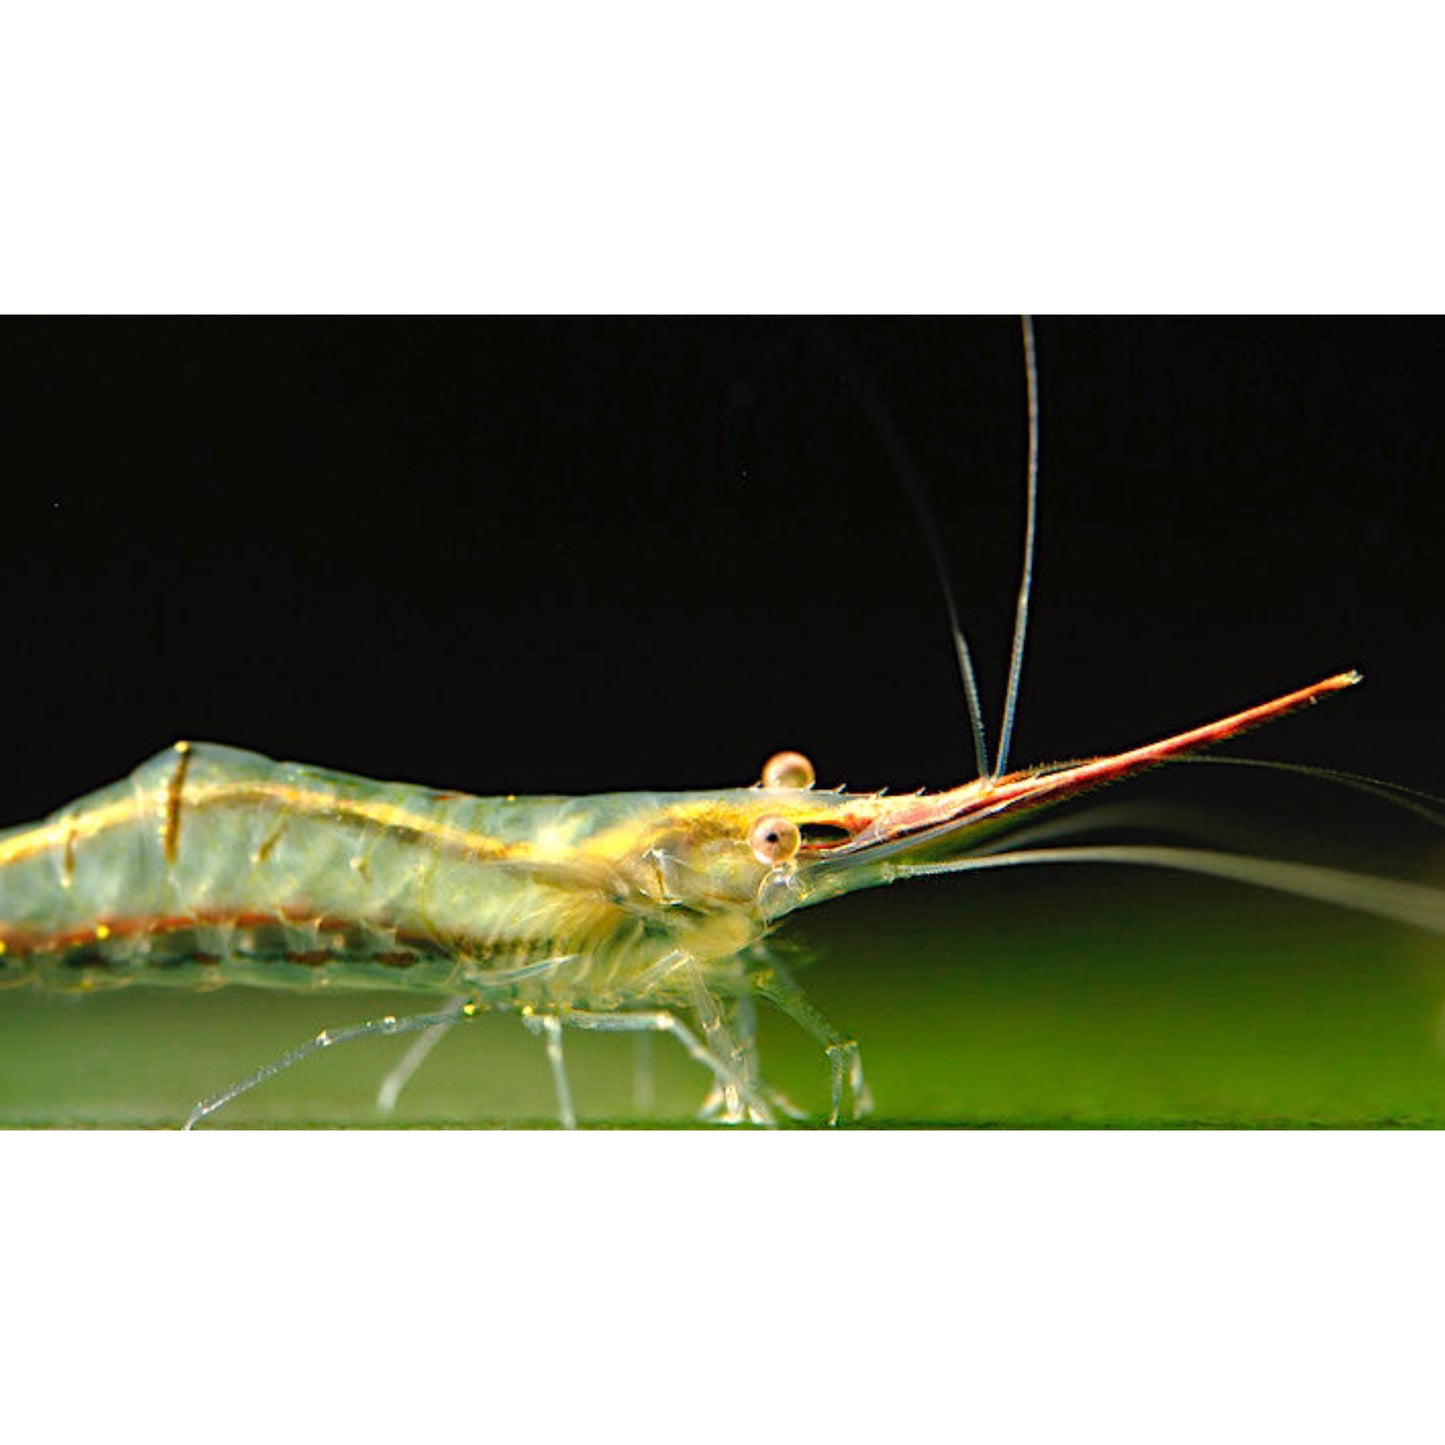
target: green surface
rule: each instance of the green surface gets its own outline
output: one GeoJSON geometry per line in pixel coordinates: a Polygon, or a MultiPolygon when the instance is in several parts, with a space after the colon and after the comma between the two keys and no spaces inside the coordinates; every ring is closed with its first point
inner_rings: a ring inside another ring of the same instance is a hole
{"type": "MultiPolygon", "coordinates": [[[[1348,913],[1220,885],[1098,870],[1040,883],[1002,875],[897,888],[835,904],[785,931],[814,959],[801,979],[822,1010],[858,1037],[877,1106],[871,1126],[1435,1126],[1445,1121],[1445,941],[1348,913]]],[[[425,1008],[416,998],[358,994],[300,997],[245,990],[176,995],[139,990],[79,999],[16,991],[0,996],[0,1125],[175,1126],[194,1104],[325,1027],[425,1008]]],[[[415,1078],[393,1122],[442,1125],[552,1124],[555,1108],[543,1049],[513,1017],[493,1016],[458,1027],[415,1078]]],[[[375,1125],[374,1089],[408,1041],[379,1039],[335,1049],[269,1081],[216,1116],[213,1126],[375,1125]]],[[[687,1125],[708,1080],[668,1039],[651,1042],[657,1105],[643,1114],[633,1106],[634,1040],[569,1034],[567,1048],[574,1094],[583,1123],[687,1125]]],[[[825,1109],[828,1076],[820,1054],[786,1021],[764,1012],[760,1044],[767,1078],[811,1111],[825,1109]]]]}

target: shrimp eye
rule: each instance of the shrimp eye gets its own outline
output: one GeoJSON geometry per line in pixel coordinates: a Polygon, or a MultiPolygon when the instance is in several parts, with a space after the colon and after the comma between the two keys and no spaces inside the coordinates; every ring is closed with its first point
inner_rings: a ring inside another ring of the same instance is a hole
{"type": "Polygon", "coordinates": [[[750,831],[749,840],[753,853],[760,863],[773,865],[789,861],[797,852],[802,841],[798,826],[785,818],[774,816],[765,816],[757,821],[750,831]]]}
{"type": "Polygon", "coordinates": [[[814,785],[815,775],[813,766],[807,757],[795,751],[783,751],[772,756],[763,766],[761,782],[764,788],[808,789],[814,785]]]}

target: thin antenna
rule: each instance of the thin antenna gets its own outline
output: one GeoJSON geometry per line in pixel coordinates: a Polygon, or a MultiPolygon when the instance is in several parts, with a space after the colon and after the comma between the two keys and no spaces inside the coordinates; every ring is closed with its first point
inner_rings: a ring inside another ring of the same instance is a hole
{"type": "Polygon", "coordinates": [[[989,770],[986,732],[976,674],[970,649],[959,618],[948,576],[944,554],[935,518],[921,477],[914,469],[890,423],[880,410],[878,422],[885,443],[907,487],[923,528],[938,582],[944,599],[951,636],[970,719],[978,777],[986,776],[989,770]]]}
{"type": "Polygon", "coordinates": [[[1025,360],[1028,418],[1028,450],[1026,515],[1022,570],[1017,602],[1010,665],[997,761],[992,776],[997,777],[1005,773],[1015,720],[1027,631],[1035,546],[1038,480],[1039,405],[1035,342],[1031,316],[1021,317],[1025,360]]]}
{"type": "Polygon", "coordinates": [[[904,445],[850,346],[837,327],[820,322],[815,333],[821,337],[835,361],[842,367],[845,378],[868,417],[906,489],[921,524],[944,602],[970,720],[978,778],[989,776],[989,753],[976,674],[969,646],[961,626],[947,572],[943,548],[925,486],[904,445]]]}

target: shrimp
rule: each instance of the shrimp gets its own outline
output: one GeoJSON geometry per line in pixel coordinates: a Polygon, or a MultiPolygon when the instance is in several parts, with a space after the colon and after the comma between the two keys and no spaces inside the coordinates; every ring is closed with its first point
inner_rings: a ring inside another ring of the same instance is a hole
{"type": "MultiPolygon", "coordinates": [[[[794,754],[768,766],[758,787],[714,791],[480,798],[366,781],[208,744],[183,745],[141,767],[129,780],[0,839],[0,978],[91,991],[133,982],[204,988],[230,983],[301,989],[376,988],[438,998],[430,1013],[383,1017],[323,1035],[198,1107],[193,1123],[287,1064],[350,1038],[409,1032],[416,1042],[382,1089],[392,1103],[411,1071],[456,1020],[493,1009],[518,1011],[545,1043],[564,1124],[576,1118],[562,1053],[562,1029],[668,1033],[713,1079],[707,1110],[721,1119],[771,1121],[794,1107],[760,1075],[751,1002],[771,1003],[817,1039],[830,1059],[830,1119],[861,1113],[868,1101],[858,1045],[808,1002],[769,940],[792,911],[882,882],[1031,861],[1118,861],[1210,870],[1435,926],[1434,892],[1379,880],[1351,886],[1339,872],[1278,863],[1274,872],[1221,855],[1140,849],[1001,847],[1008,831],[1039,808],[1207,745],[1354,683],[1347,672],[1163,742],[1078,764],[1006,772],[1003,755],[970,783],[912,797],[814,789],[811,766],[794,754]]],[[[1020,667],[1011,660],[1006,717],[1012,720],[1020,667]]]]}
{"type": "MultiPolygon", "coordinates": [[[[785,915],[847,892],[958,867],[945,856],[963,842],[969,851],[1030,812],[1230,736],[1358,682],[1350,672],[1159,743],[1088,762],[983,778],[940,794],[897,797],[813,791],[813,766],[797,752],[770,759],[757,789],[658,795],[482,799],[366,780],[266,759],[227,747],[184,743],[42,824],[0,835],[0,985],[28,982],[87,991],[136,983],[205,989],[238,983],[269,988],[402,989],[454,999],[444,1009],[402,1020],[389,1015],[346,1036],[440,1030],[485,1008],[517,1009],[548,1042],[563,1123],[576,1122],[561,1053],[561,1028],[668,1033],[715,1075],[723,1116],[771,1122],[780,1099],[758,1079],[751,1037],[727,1016],[726,1004],[748,995],[770,1001],[820,1041],[832,1062],[832,1123],[849,1097],[855,1114],[868,1106],[858,1047],[810,1004],[784,968],[757,948],[785,915]],[[681,1020],[683,1011],[700,1020],[702,1040],[681,1020]]],[[[273,1070],[198,1106],[195,1123],[273,1070]]],[[[1442,908],[1407,891],[1400,910],[1442,908]]],[[[313,1047],[343,1041],[328,1031],[313,1047]]]]}

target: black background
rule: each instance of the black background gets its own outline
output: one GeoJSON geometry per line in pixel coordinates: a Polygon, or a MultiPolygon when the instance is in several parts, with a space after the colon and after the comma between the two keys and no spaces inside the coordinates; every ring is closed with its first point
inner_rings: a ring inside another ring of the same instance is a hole
{"type": "MultiPolygon", "coordinates": [[[[750,783],[768,752],[795,745],[815,756],[823,783],[936,787],[970,776],[972,753],[941,605],[919,525],[857,394],[871,386],[928,482],[995,730],[1016,589],[1025,451],[1021,344],[1016,320],[9,320],[3,411],[3,821],[20,822],[114,778],[178,737],[213,739],[335,768],[490,793],[693,787],[750,783]]],[[[1445,330],[1434,321],[1040,320],[1042,398],[1042,511],[1034,621],[1014,763],[1116,750],[1355,665],[1368,686],[1251,740],[1250,753],[1353,767],[1428,788],[1445,786],[1436,738],[1445,709],[1439,653],[1445,330]]]]}

